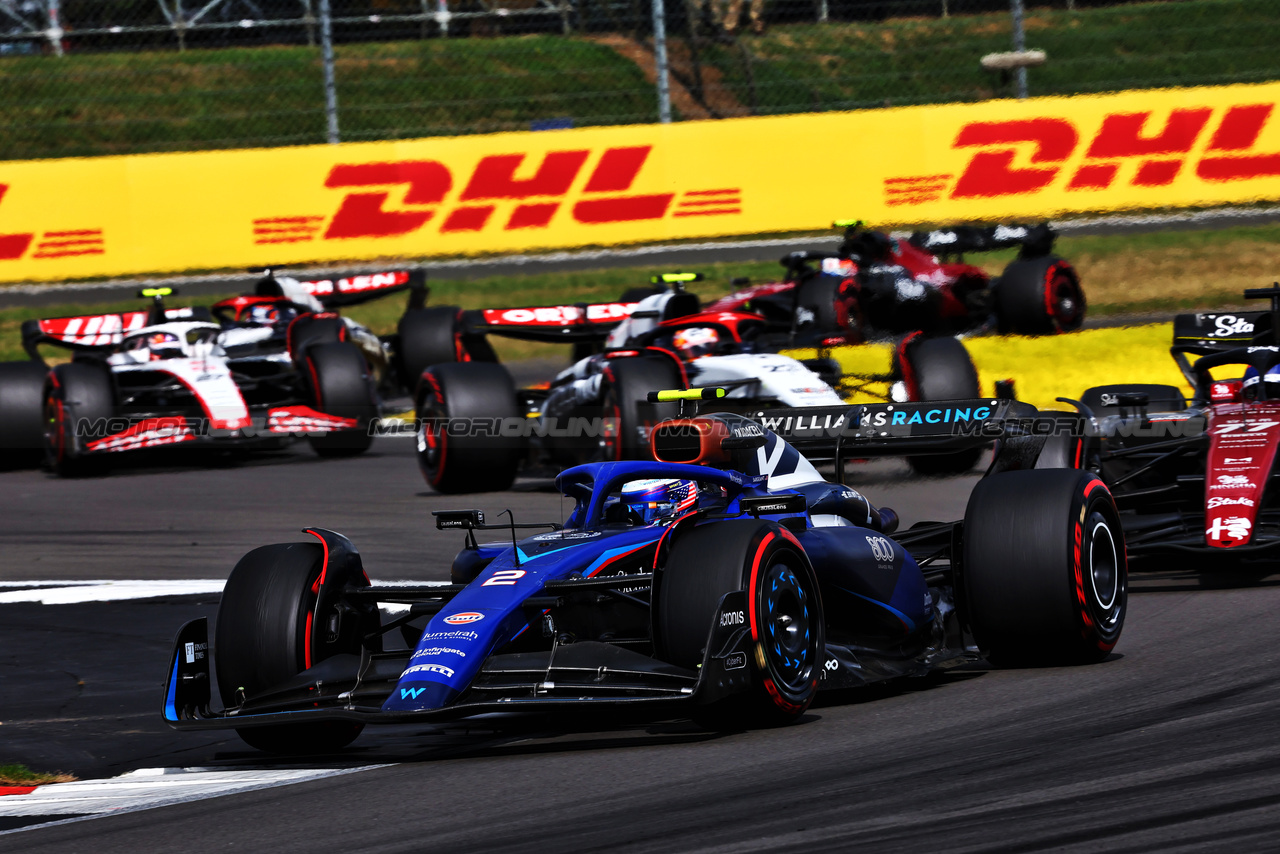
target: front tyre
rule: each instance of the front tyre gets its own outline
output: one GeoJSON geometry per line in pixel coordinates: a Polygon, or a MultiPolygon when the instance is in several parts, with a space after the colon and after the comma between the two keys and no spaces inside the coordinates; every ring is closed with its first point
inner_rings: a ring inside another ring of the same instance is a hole
{"type": "Polygon", "coordinates": [[[962,582],[968,621],[978,643],[992,663],[1001,666],[1093,663],[1107,658],[1120,636],[1127,608],[1127,567],[1121,523],[1110,492],[1094,474],[1070,469],[1045,469],[999,473],[979,482],[972,493],[965,513],[962,582]]]}
{"type": "Polygon", "coordinates": [[[747,595],[747,622],[751,637],[752,684],[745,695],[735,695],[698,708],[694,719],[715,730],[778,725],[794,721],[808,708],[816,693],[824,645],[823,610],[815,575],[801,547],[779,525],[757,520],[734,520],[700,526],[678,537],[658,585],[654,629],[659,658],[692,670],[704,665],[708,636],[724,595],[744,589],[747,595]]]}
{"type": "Polygon", "coordinates": [[[109,368],[104,364],[96,362],[73,362],[56,366],[50,373],[44,388],[44,444],[47,463],[54,473],[61,477],[77,477],[100,473],[105,467],[105,458],[93,455],[88,446],[93,439],[106,436],[99,428],[115,415],[114,383],[109,368]]]}
{"type": "MultiPolygon", "coordinates": [[[[317,584],[324,566],[324,548],[318,543],[292,543],[264,546],[247,553],[234,568],[224,588],[215,623],[214,656],[219,692],[225,707],[233,708],[335,654],[360,654],[359,632],[349,632],[329,643],[323,630],[329,623],[328,614],[317,614],[317,584]]],[[[265,752],[292,754],[330,752],[346,746],[360,734],[363,724],[340,721],[318,721],[306,723],[237,728],[236,733],[249,745],[265,752]]]]}

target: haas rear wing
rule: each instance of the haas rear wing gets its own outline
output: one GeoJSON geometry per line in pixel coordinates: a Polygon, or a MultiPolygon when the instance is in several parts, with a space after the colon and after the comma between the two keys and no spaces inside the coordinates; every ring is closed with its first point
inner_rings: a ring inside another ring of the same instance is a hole
{"type": "MultiPolygon", "coordinates": [[[[148,325],[149,311],[140,310],[130,312],[50,318],[24,321],[21,328],[23,348],[33,360],[42,361],[36,348],[43,343],[75,350],[88,351],[109,348],[119,343],[127,333],[141,329],[148,325]]],[[[202,307],[164,308],[165,321],[209,321],[211,317],[207,309],[202,307]]]]}
{"type": "Polygon", "coordinates": [[[582,303],[551,306],[468,310],[462,312],[462,332],[463,336],[493,334],[523,340],[564,343],[602,341],[614,327],[630,316],[639,303],[618,301],[606,303],[582,303]]]}
{"type": "Polygon", "coordinates": [[[307,281],[300,281],[299,285],[309,294],[315,297],[328,309],[359,304],[409,290],[416,290],[420,295],[418,303],[425,302],[425,272],[421,270],[400,270],[373,273],[342,278],[307,281]]]}
{"type": "Polygon", "coordinates": [[[969,252],[979,252],[1010,248],[1019,248],[1021,257],[1037,257],[1048,255],[1052,250],[1056,234],[1047,223],[1033,226],[1017,225],[999,225],[987,227],[964,226],[928,231],[915,231],[908,239],[913,246],[936,255],[956,255],[969,252]]]}

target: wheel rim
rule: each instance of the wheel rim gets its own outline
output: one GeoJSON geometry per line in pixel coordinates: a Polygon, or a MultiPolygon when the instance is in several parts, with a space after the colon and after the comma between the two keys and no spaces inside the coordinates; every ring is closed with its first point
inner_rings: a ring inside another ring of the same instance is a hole
{"type": "Polygon", "coordinates": [[[794,569],[784,561],[778,561],[770,566],[760,579],[762,649],[769,670],[785,694],[803,694],[812,680],[813,666],[817,656],[817,631],[813,623],[812,600],[794,569]]]}
{"type": "Polygon", "coordinates": [[[444,425],[445,416],[435,393],[430,393],[425,398],[419,409],[419,419],[417,439],[419,458],[424,470],[430,475],[438,473],[441,469],[445,451],[446,439],[446,431],[444,425]]]}
{"type": "Polygon", "coordinates": [[[1100,513],[1096,511],[1090,514],[1086,523],[1089,535],[1088,559],[1090,564],[1087,568],[1092,594],[1092,606],[1101,629],[1105,632],[1112,632],[1119,623],[1122,613],[1125,589],[1122,575],[1120,553],[1109,523],[1100,513]]]}
{"type": "Polygon", "coordinates": [[[1069,276],[1063,273],[1057,273],[1053,278],[1050,285],[1050,306],[1055,325],[1062,331],[1074,330],[1082,319],[1084,307],[1082,295],[1075,281],[1069,276]]]}
{"type": "Polygon", "coordinates": [[[44,437],[46,444],[55,462],[60,462],[64,459],[66,450],[65,433],[65,410],[62,400],[51,394],[45,400],[44,437]]]}

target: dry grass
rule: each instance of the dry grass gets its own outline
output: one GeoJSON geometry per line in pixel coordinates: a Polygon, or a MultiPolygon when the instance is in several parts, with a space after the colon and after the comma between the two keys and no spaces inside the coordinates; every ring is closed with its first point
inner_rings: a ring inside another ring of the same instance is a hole
{"type": "Polygon", "coordinates": [[[34,786],[51,783],[73,782],[78,779],[73,775],[61,773],[49,773],[35,772],[20,764],[0,765],[0,786],[34,786]]]}

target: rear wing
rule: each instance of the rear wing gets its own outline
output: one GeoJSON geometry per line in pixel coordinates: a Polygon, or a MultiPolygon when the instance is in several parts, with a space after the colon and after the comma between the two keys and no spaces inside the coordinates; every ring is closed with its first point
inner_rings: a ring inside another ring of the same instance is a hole
{"type": "Polygon", "coordinates": [[[1034,226],[1018,225],[999,225],[987,227],[964,226],[928,231],[916,231],[908,238],[908,242],[919,249],[938,255],[957,255],[969,252],[980,252],[1011,248],[1019,248],[1021,257],[1039,257],[1050,254],[1057,233],[1046,223],[1034,226]]]}
{"type": "Polygon", "coordinates": [[[519,308],[467,310],[462,312],[462,336],[493,334],[521,340],[567,343],[603,341],[612,329],[631,315],[639,303],[618,301],[606,303],[587,303],[519,308]]]}
{"type": "MultiPolygon", "coordinates": [[[[141,329],[148,325],[149,311],[140,310],[130,312],[62,317],[23,321],[21,329],[23,348],[33,360],[42,361],[36,349],[42,343],[80,351],[90,351],[107,349],[120,343],[125,334],[141,329]]],[[[164,308],[165,321],[210,321],[211,316],[207,308],[201,307],[164,308]]]]}
{"type": "Polygon", "coordinates": [[[1277,343],[1275,331],[1280,325],[1280,283],[1269,288],[1244,290],[1245,300],[1269,299],[1272,303],[1270,311],[1247,311],[1179,314],[1175,317],[1171,354],[1193,388],[1198,387],[1195,373],[1191,369],[1189,355],[1204,356],[1238,348],[1254,346],[1273,346],[1277,343]]]}
{"type": "Polygon", "coordinates": [[[299,281],[300,285],[307,293],[316,298],[328,309],[359,304],[409,290],[418,290],[421,295],[421,301],[425,302],[425,272],[419,269],[380,272],[343,278],[306,281],[299,281]]]}
{"type": "Polygon", "coordinates": [[[838,463],[850,458],[947,453],[981,447],[997,439],[1025,435],[1030,421],[1041,414],[1035,407],[1019,401],[989,398],[918,403],[891,403],[857,404],[845,406],[765,409],[743,414],[808,456],[836,459],[838,463]]]}

